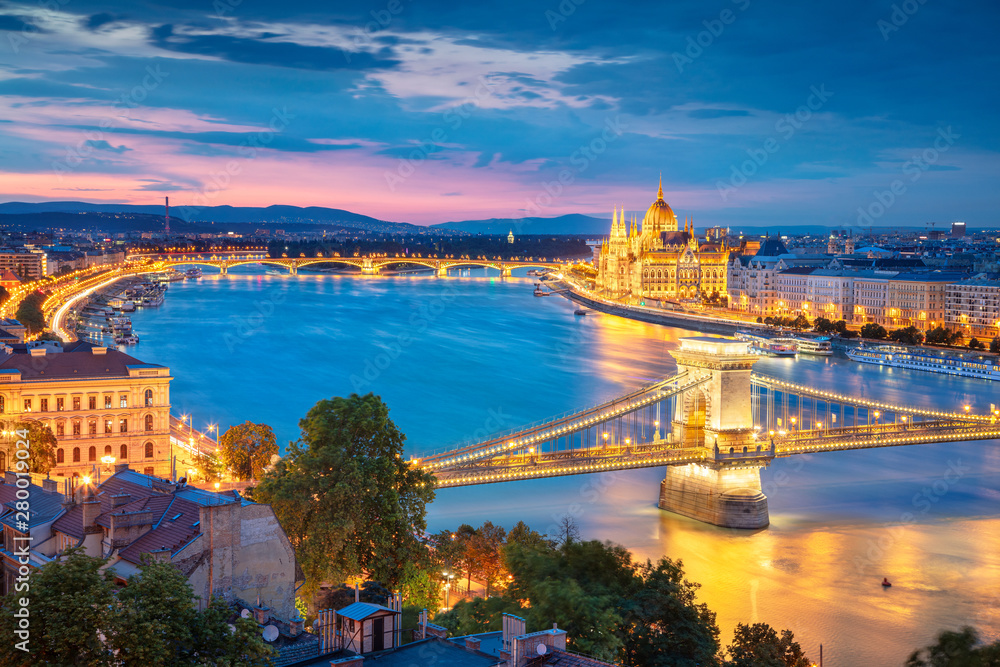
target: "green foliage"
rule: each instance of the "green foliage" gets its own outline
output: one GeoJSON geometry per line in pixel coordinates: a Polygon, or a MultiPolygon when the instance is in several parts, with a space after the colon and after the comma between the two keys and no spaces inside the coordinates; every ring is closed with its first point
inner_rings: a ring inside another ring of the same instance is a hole
{"type": "Polygon", "coordinates": [[[555,547],[556,543],[545,535],[538,532],[532,529],[522,521],[519,521],[507,534],[506,542],[509,547],[515,545],[525,548],[545,551],[555,547]]]}
{"type": "Polygon", "coordinates": [[[995,667],[1000,665],[1000,641],[987,645],[980,645],[976,631],[970,627],[965,627],[960,631],[946,631],[941,633],[936,644],[915,651],[906,662],[906,667],[995,667]]]}
{"type": "Polygon", "coordinates": [[[45,331],[38,336],[37,340],[44,341],[48,341],[63,342],[62,338],[57,334],[51,331],[45,331]]]}
{"type": "Polygon", "coordinates": [[[861,337],[871,339],[880,340],[885,339],[888,333],[884,327],[875,323],[867,323],[862,326],[860,332],[861,337]]]}
{"type": "MultiPolygon", "coordinates": [[[[328,609],[339,610],[355,602],[356,588],[343,584],[334,587],[321,590],[314,598],[317,610],[323,610],[328,609]]],[[[385,606],[392,592],[380,583],[375,581],[365,581],[359,587],[357,594],[359,601],[371,603],[385,606]]]]}
{"type": "Polygon", "coordinates": [[[14,633],[19,621],[14,617],[21,594],[13,589],[3,601],[0,611],[0,641],[5,648],[0,653],[0,665],[7,667],[43,664],[62,665],[110,665],[110,655],[97,634],[110,635],[114,622],[113,606],[115,601],[111,573],[99,571],[104,561],[87,557],[80,549],[69,548],[64,561],[47,563],[31,575],[30,606],[31,620],[30,653],[9,649],[19,640],[14,633]]]}
{"type": "Polygon", "coordinates": [[[352,396],[319,401],[300,422],[301,438],[290,445],[287,454],[266,472],[259,486],[252,492],[255,500],[271,505],[294,547],[309,586],[317,587],[320,581],[343,581],[349,576],[363,573],[395,590],[401,583],[407,561],[422,561],[426,548],[414,536],[425,529],[426,504],[434,499],[433,476],[403,461],[404,436],[389,418],[389,410],[377,395],[352,396]]]}
{"type": "Polygon", "coordinates": [[[953,345],[959,342],[964,338],[964,334],[960,331],[952,331],[940,326],[927,332],[925,339],[926,343],[938,345],[953,345]]]}
{"type": "Polygon", "coordinates": [[[242,424],[229,427],[219,440],[219,456],[223,463],[240,480],[260,479],[264,470],[271,462],[272,456],[279,454],[275,435],[270,426],[247,421],[242,424]]]}
{"type": "Polygon", "coordinates": [[[778,316],[774,317],[767,317],[762,320],[764,324],[782,327],[800,329],[806,329],[812,326],[807,318],[803,315],[799,315],[795,318],[778,316]]]}
{"type": "Polygon", "coordinates": [[[818,317],[814,320],[813,327],[815,331],[821,333],[831,333],[835,331],[834,322],[824,317],[818,317]]]}
{"type": "Polygon", "coordinates": [[[462,600],[456,603],[451,610],[435,617],[434,622],[447,628],[450,636],[460,636],[482,632],[502,630],[502,617],[504,613],[521,615],[525,612],[516,602],[509,600],[506,596],[486,598],[475,598],[471,600],[462,600]]]}
{"type": "Polygon", "coordinates": [[[401,592],[405,601],[421,609],[427,609],[432,613],[436,613],[440,606],[442,597],[443,585],[440,577],[436,571],[427,566],[421,567],[414,563],[408,562],[405,567],[401,585],[401,592]]]}
{"type": "Polygon", "coordinates": [[[912,325],[905,328],[894,330],[889,335],[889,340],[911,345],[918,345],[922,343],[924,339],[924,333],[912,325]]]}
{"type": "Polygon", "coordinates": [[[733,642],[727,648],[729,659],[724,663],[725,667],[810,667],[811,663],[803,653],[798,643],[794,641],[793,632],[784,629],[780,635],[766,623],[758,623],[747,625],[741,623],[736,626],[733,642]]]}
{"type": "Polygon", "coordinates": [[[986,346],[983,342],[979,341],[977,338],[973,337],[968,344],[968,348],[973,351],[984,350],[986,346]]]}
{"type": "MultiPolygon", "coordinates": [[[[130,577],[125,588],[117,589],[110,571],[100,572],[105,560],[88,557],[78,548],[66,549],[63,560],[47,563],[32,575],[30,597],[31,626],[30,653],[13,650],[0,651],[0,667],[44,664],[107,667],[124,664],[163,667],[178,665],[201,665],[266,667],[273,652],[261,638],[256,623],[240,618],[220,598],[201,613],[194,606],[191,589],[183,575],[173,564],[147,561],[140,566],[140,573],[130,577]]],[[[8,647],[15,646],[19,592],[11,591],[0,608],[0,640],[8,647]]]]}
{"type": "Polygon", "coordinates": [[[220,480],[225,470],[225,466],[221,459],[203,453],[199,453],[195,455],[193,463],[194,467],[205,480],[209,482],[214,482],[220,480]]]}
{"type": "Polygon", "coordinates": [[[309,615],[308,612],[308,605],[304,599],[300,597],[296,597],[295,602],[295,607],[297,612],[302,619],[307,619],[309,615]]]}
{"type": "Polygon", "coordinates": [[[995,337],[990,341],[989,348],[990,353],[1000,353],[1000,338],[995,337]]]}
{"type": "Polygon", "coordinates": [[[21,322],[27,329],[28,333],[33,334],[38,333],[44,330],[46,325],[44,314],[42,310],[42,305],[48,296],[40,291],[34,291],[24,298],[19,305],[14,317],[21,322]]]}
{"type": "Polygon", "coordinates": [[[492,588],[502,581],[506,574],[502,552],[506,539],[506,530],[487,521],[468,539],[467,556],[469,566],[486,584],[486,596],[488,597],[492,588]]]}
{"type": "Polygon", "coordinates": [[[27,430],[27,439],[28,447],[27,470],[21,470],[18,466],[17,449],[17,442],[24,439],[19,436],[10,436],[0,439],[0,449],[6,453],[6,460],[11,470],[16,470],[41,474],[47,474],[56,464],[56,450],[58,442],[48,425],[35,421],[10,421],[0,423],[0,430],[9,431],[27,430]]]}

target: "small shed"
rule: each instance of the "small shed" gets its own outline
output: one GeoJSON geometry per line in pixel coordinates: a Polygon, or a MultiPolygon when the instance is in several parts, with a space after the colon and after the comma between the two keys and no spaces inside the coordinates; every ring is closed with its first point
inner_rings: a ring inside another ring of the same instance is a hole
{"type": "Polygon", "coordinates": [[[397,630],[401,629],[401,612],[377,604],[362,602],[356,602],[336,612],[336,632],[339,639],[339,647],[360,654],[366,654],[396,647],[397,630]]]}

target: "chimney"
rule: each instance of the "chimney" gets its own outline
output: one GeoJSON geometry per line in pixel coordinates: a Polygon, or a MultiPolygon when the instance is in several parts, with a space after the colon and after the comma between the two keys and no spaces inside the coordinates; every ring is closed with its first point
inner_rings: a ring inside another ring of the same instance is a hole
{"type": "Polygon", "coordinates": [[[58,481],[47,477],[46,479],[42,481],[42,487],[44,491],[54,493],[58,493],[58,481]]]}
{"type": "Polygon", "coordinates": [[[265,605],[259,604],[252,609],[256,622],[261,625],[265,625],[268,621],[270,608],[265,605]]]}
{"type": "Polygon", "coordinates": [[[131,500],[130,494],[124,493],[120,493],[111,496],[111,505],[112,509],[116,508],[129,503],[131,500]]]}
{"type": "Polygon", "coordinates": [[[95,346],[91,348],[92,355],[106,355],[108,348],[103,346],[95,346]]]}
{"type": "Polygon", "coordinates": [[[480,638],[476,637],[465,637],[465,648],[471,650],[480,651],[481,642],[480,638]]]}
{"type": "Polygon", "coordinates": [[[115,467],[115,474],[126,471],[130,470],[129,464],[125,463],[118,463],[115,467]]]}
{"type": "Polygon", "coordinates": [[[97,519],[101,512],[101,508],[100,501],[92,497],[90,497],[81,503],[83,511],[83,527],[85,531],[89,527],[94,526],[97,519]]]}
{"type": "Polygon", "coordinates": [[[4,483],[10,485],[15,485],[17,480],[17,472],[8,470],[4,472],[4,483]]]}
{"type": "Polygon", "coordinates": [[[289,622],[289,634],[292,638],[296,637],[304,631],[304,619],[297,614],[289,622]]]}

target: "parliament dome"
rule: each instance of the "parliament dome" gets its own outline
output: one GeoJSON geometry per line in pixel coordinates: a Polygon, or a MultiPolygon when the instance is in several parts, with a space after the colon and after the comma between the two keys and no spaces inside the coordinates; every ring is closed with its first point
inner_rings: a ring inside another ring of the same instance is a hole
{"type": "Polygon", "coordinates": [[[669,232],[678,231],[678,225],[676,216],[669,205],[663,200],[662,182],[661,178],[656,200],[649,207],[642,221],[642,233],[648,232],[654,235],[658,235],[663,232],[669,232]]]}

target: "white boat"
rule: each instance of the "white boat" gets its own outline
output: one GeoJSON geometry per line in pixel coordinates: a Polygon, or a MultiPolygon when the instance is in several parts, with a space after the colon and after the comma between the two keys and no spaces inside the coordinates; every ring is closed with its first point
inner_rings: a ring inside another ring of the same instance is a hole
{"type": "Polygon", "coordinates": [[[889,345],[862,346],[846,351],[848,357],[857,362],[904,368],[966,377],[1000,381],[1000,368],[995,359],[981,355],[941,352],[923,349],[889,345]]]}
{"type": "Polygon", "coordinates": [[[827,337],[809,338],[800,338],[796,337],[794,339],[798,353],[823,356],[831,356],[833,353],[831,339],[827,337]]]}
{"type": "Polygon", "coordinates": [[[139,340],[138,336],[134,334],[131,334],[127,336],[117,336],[113,339],[117,345],[132,345],[137,344],[139,340]]]}
{"type": "Polygon", "coordinates": [[[274,269],[269,269],[265,270],[265,275],[279,276],[284,275],[282,272],[274,269]]]}
{"type": "Polygon", "coordinates": [[[198,278],[202,276],[202,271],[199,267],[195,267],[186,271],[184,275],[188,278],[195,279],[193,278],[198,278]]]}
{"type": "Polygon", "coordinates": [[[129,300],[123,302],[120,308],[121,312],[134,312],[136,309],[135,303],[129,300]]]}
{"type": "Polygon", "coordinates": [[[790,339],[773,339],[755,332],[738,331],[735,336],[739,339],[750,343],[749,352],[766,356],[785,357],[794,357],[797,353],[797,349],[795,343],[790,339]]]}

